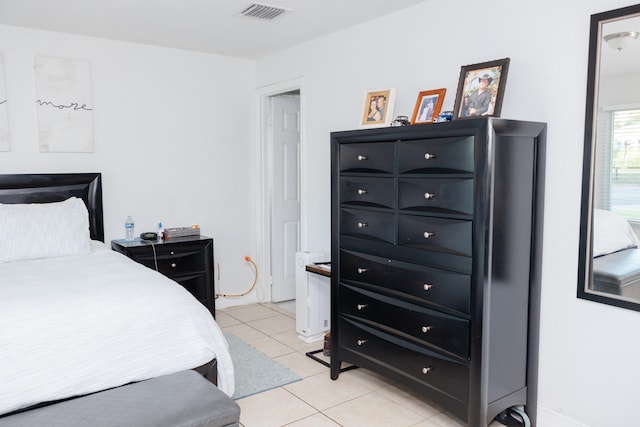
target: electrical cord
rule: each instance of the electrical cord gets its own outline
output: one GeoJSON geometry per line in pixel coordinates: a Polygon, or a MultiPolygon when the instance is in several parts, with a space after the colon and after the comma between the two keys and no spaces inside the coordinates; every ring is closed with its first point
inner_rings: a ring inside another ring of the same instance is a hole
{"type": "Polygon", "coordinates": [[[508,427],[531,427],[531,422],[528,416],[523,409],[516,406],[509,408],[497,415],[495,419],[497,421],[501,424],[508,427]]]}
{"type": "Polygon", "coordinates": [[[145,243],[151,245],[153,253],[154,264],[155,266],[155,270],[159,272],[158,266],[157,255],[155,245],[153,241],[147,240],[143,240],[141,241],[145,243]]]}
{"type": "Polygon", "coordinates": [[[255,273],[254,281],[253,282],[250,288],[246,291],[242,293],[236,294],[220,294],[222,293],[215,294],[215,299],[218,299],[220,297],[241,297],[246,295],[250,293],[255,287],[258,280],[258,268],[256,264],[249,256],[245,256],[245,261],[251,263],[253,266],[255,273]]]}

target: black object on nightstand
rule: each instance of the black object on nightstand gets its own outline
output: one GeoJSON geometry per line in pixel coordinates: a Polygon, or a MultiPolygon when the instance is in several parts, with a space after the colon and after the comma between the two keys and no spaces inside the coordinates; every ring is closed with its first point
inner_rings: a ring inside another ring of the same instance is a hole
{"type": "Polygon", "coordinates": [[[203,304],[207,307],[215,318],[213,251],[213,239],[202,235],[196,236],[177,237],[167,240],[148,241],[137,239],[133,241],[119,240],[111,240],[112,249],[147,267],[156,270],[181,285],[203,304]]]}

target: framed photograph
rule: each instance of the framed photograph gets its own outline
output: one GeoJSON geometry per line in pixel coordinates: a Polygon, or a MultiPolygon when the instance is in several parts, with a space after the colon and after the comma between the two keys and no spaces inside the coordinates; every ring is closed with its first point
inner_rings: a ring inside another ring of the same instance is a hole
{"type": "Polygon", "coordinates": [[[395,87],[387,89],[379,90],[370,90],[365,92],[365,97],[362,117],[360,127],[380,127],[390,125],[393,120],[393,113],[395,102],[395,87]]]}
{"type": "Polygon", "coordinates": [[[486,116],[490,116],[499,117],[500,115],[510,58],[496,60],[482,63],[463,66],[461,69],[454,107],[454,114],[453,119],[486,116]]]}
{"type": "Polygon", "coordinates": [[[417,99],[410,123],[412,124],[432,123],[439,114],[443,103],[446,91],[445,87],[440,89],[420,92],[417,99]]]}

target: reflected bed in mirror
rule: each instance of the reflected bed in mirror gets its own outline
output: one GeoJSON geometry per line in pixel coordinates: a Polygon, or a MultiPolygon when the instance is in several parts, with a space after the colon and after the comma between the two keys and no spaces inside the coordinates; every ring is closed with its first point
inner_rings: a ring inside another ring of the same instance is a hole
{"type": "Polygon", "coordinates": [[[640,4],[592,15],[590,32],[585,129],[585,140],[580,238],[578,297],[640,311],[640,198],[640,4]]]}

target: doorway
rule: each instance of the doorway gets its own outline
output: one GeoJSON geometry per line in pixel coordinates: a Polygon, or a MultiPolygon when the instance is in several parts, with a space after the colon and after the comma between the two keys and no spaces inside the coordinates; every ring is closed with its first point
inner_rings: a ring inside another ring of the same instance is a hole
{"type": "Polygon", "coordinates": [[[301,165],[302,117],[301,111],[302,85],[301,78],[296,80],[262,89],[260,95],[261,115],[260,136],[261,152],[261,212],[262,261],[265,281],[265,300],[281,304],[286,310],[295,311],[295,255],[302,246],[302,194],[301,165]]]}

